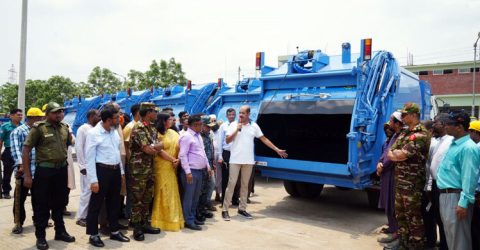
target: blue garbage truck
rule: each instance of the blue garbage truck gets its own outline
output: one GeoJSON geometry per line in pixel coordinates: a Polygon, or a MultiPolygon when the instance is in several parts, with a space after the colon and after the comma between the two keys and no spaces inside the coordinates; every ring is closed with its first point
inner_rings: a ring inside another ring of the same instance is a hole
{"type": "Polygon", "coordinates": [[[249,105],[251,109],[251,119],[258,123],[266,137],[272,140],[279,148],[286,149],[289,156],[284,160],[260,142],[256,142],[255,147],[256,164],[263,176],[283,180],[287,193],[294,197],[315,197],[320,194],[325,184],[332,185],[346,189],[366,189],[370,207],[376,207],[378,200],[378,180],[375,175],[377,162],[381,154],[381,148],[385,138],[383,126],[393,111],[399,109],[407,102],[415,102],[421,106],[421,119],[429,119],[431,108],[431,86],[426,82],[420,81],[418,76],[400,67],[392,53],[385,51],[372,51],[372,39],[362,39],[359,53],[352,54],[350,43],[342,43],[342,55],[330,56],[319,50],[300,51],[277,69],[264,64],[264,53],[256,53],[256,66],[261,77],[241,81],[233,88],[224,91],[205,109],[209,113],[215,113],[221,119],[225,120],[225,111],[232,107],[237,110],[243,105],[249,105]]]}

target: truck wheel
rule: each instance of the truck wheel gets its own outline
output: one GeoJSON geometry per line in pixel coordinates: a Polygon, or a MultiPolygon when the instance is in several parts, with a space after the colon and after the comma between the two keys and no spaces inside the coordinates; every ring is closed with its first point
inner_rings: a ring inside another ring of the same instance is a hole
{"type": "Polygon", "coordinates": [[[296,185],[298,192],[302,198],[314,198],[318,196],[319,196],[323,189],[323,184],[306,183],[302,182],[297,182],[296,185]]]}
{"type": "Polygon", "coordinates": [[[297,188],[295,184],[297,183],[293,181],[283,180],[284,187],[287,193],[291,196],[295,198],[299,197],[301,195],[298,192],[297,188]]]}
{"type": "Polygon", "coordinates": [[[366,189],[368,199],[369,207],[372,209],[378,210],[378,204],[379,200],[380,192],[378,189],[374,189],[370,188],[368,189],[366,189]]]}

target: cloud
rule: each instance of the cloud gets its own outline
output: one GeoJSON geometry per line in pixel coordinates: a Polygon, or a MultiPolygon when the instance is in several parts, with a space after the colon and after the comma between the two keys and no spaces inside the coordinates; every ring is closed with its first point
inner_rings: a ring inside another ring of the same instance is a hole
{"type": "MultiPolygon", "coordinates": [[[[28,51],[27,78],[45,78],[57,74],[69,77],[75,81],[86,81],[91,69],[99,64],[125,76],[129,69],[146,70],[152,60],[167,59],[174,56],[181,63],[189,78],[198,83],[215,81],[219,77],[224,77],[230,83],[236,82],[238,66],[245,76],[254,76],[254,52],[266,51],[266,63],[276,67],[277,56],[295,52],[298,45],[302,49],[321,49],[330,54],[338,54],[341,50],[341,42],[351,41],[353,51],[358,51],[361,38],[370,37],[374,38],[374,49],[385,49],[393,52],[405,64],[407,51],[413,52],[415,61],[423,63],[453,60],[471,60],[471,47],[479,29],[476,10],[480,9],[480,2],[470,0],[446,1],[415,1],[411,0],[398,2],[376,0],[362,1],[309,1],[305,0],[289,1],[217,1],[213,0],[199,1],[144,1],[38,0],[29,2],[28,51]]],[[[21,1],[2,1],[0,8],[0,21],[10,25],[0,26],[0,31],[7,39],[0,40],[0,71],[6,73],[12,63],[18,65],[21,1]]],[[[7,76],[0,72],[0,80],[5,81],[7,76]]]]}

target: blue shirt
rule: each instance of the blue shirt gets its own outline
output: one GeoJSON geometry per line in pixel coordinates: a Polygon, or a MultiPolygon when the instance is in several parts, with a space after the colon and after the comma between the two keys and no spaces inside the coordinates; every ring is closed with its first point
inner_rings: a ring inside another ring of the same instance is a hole
{"type": "MultiPolygon", "coordinates": [[[[23,145],[27,137],[30,130],[30,127],[26,124],[24,124],[19,126],[10,133],[11,153],[14,160],[15,172],[17,169],[18,165],[23,164],[22,157],[22,155],[23,145]]],[[[33,178],[35,171],[35,148],[32,148],[30,155],[30,169],[31,175],[33,178]]]]}
{"type": "Polygon", "coordinates": [[[440,165],[437,172],[437,185],[439,189],[445,189],[449,188],[458,189],[462,189],[458,206],[465,208],[467,208],[469,203],[473,204],[475,200],[475,191],[479,177],[480,159],[480,152],[474,142],[470,139],[469,135],[467,135],[453,141],[452,141],[451,145],[447,152],[443,161],[440,165]]]}
{"type": "Polygon", "coordinates": [[[14,125],[11,121],[9,122],[3,123],[0,127],[0,140],[4,142],[3,146],[6,148],[12,147],[11,146],[10,139],[10,135],[13,130],[19,126],[14,125]]]}
{"type": "Polygon", "coordinates": [[[87,133],[86,141],[85,146],[85,156],[87,163],[86,170],[87,168],[87,178],[90,184],[98,183],[96,168],[96,163],[101,163],[109,165],[120,165],[121,174],[124,175],[124,171],[123,166],[121,161],[120,150],[120,143],[122,143],[121,139],[116,129],[111,128],[110,131],[107,131],[103,128],[102,123],[98,123],[94,128],[90,129],[87,133]]]}

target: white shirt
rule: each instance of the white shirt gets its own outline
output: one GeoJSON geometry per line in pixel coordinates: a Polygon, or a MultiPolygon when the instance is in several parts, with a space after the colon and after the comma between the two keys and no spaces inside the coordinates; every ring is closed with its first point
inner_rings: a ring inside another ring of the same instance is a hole
{"type": "MultiPolygon", "coordinates": [[[[254,138],[259,138],[263,136],[263,134],[259,126],[255,122],[251,122],[247,124],[242,126],[241,131],[238,132],[231,144],[230,150],[231,152],[230,160],[229,164],[255,164],[254,155],[254,138]]],[[[226,135],[228,136],[234,133],[237,129],[237,122],[232,122],[229,127],[226,135]]]]}
{"type": "Polygon", "coordinates": [[[444,136],[438,139],[437,138],[437,142],[435,146],[432,150],[430,158],[431,158],[429,170],[429,174],[430,173],[428,177],[427,190],[430,191],[431,189],[432,184],[432,180],[436,180],[437,175],[437,171],[447,152],[453,140],[453,136],[448,135],[444,135],[444,136]]]}
{"type": "Polygon", "coordinates": [[[227,150],[230,151],[230,148],[232,143],[227,144],[226,141],[226,134],[231,123],[232,122],[226,121],[228,122],[223,123],[217,131],[218,135],[217,144],[218,142],[219,159],[223,160],[223,155],[222,157],[223,150],[227,150]]]}
{"type": "Polygon", "coordinates": [[[77,135],[76,139],[75,148],[77,159],[78,164],[80,170],[86,169],[87,163],[85,157],[85,146],[87,134],[88,131],[94,127],[88,123],[84,123],[77,131],[77,135]]]}
{"type": "Polygon", "coordinates": [[[118,134],[118,130],[114,129],[107,131],[103,128],[102,123],[98,123],[94,128],[88,131],[86,141],[85,152],[85,156],[87,160],[87,177],[90,184],[98,182],[97,175],[96,167],[96,163],[101,163],[109,165],[113,165],[120,164],[121,175],[124,175],[124,170],[120,154],[120,147],[122,143],[120,135],[118,134]]]}

